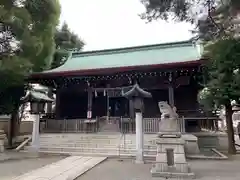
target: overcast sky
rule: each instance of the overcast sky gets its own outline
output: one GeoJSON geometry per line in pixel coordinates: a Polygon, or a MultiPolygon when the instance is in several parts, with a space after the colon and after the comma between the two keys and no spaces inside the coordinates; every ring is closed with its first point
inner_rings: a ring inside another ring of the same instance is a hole
{"type": "Polygon", "coordinates": [[[146,24],[138,15],[142,12],[144,12],[144,8],[140,1],[141,0],[60,0],[61,5],[62,7],[61,22],[66,21],[71,29],[73,31],[79,35],[86,43],[84,50],[91,50],[115,48],[159,43],[186,40],[191,37],[191,33],[188,31],[192,29],[191,24],[183,23],[176,23],[172,22],[158,21],[146,24]]]}

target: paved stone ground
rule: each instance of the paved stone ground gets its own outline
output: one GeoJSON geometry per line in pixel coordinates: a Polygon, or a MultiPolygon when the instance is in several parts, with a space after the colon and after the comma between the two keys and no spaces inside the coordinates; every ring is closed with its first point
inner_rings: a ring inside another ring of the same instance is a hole
{"type": "Polygon", "coordinates": [[[15,177],[23,174],[35,169],[40,168],[46,165],[60,160],[64,158],[65,157],[58,156],[54,156],[50,157],[46,156],[46,157],[35,158],[27,159],[13,159],[5,161],[0,162],[0,180],[11,180],[15,177]]]}
{"type": "MultiPolygon", "coordinates": [[[[77,178],[77,180],[91,180],[96,179],[96,180],[100,179],[109,180],[159,180],[162,178],[152,178],[150,172],[152,164],[146,164],[140,165],[134,164],[132,160],[125,160],[121,162],[113,159],[109,159],[94,168],[83,175],[77,178]]],[[[214,160],[199,160],[189,161],[190,165],[191,163],[192,170],[196,175],[196,180],[239,180],[240,174],[239,166],[240,164],[240,156],[236,155],[238,156],[233,157],[228,160],[212,161],[214,160]]]]}
{"type": "Polygon", "coordinates": [[[0,163],[5,161],[14,160],[19,160],[23,159],[36,158],[36,154],[32,153],[19,152],[8,150],[10,151],[5,151],[4,153],[0,153],[0,163]]]}
{"type": "Polygon", "coordinates": [[[105,158],[107,157],[97,157],[77,156],[70,156],[64,159],[37,169],[29,172],[13,179],[16,180],[64,180],[72,180],[81,175],[101,162],[107,159],[105,158]]]}

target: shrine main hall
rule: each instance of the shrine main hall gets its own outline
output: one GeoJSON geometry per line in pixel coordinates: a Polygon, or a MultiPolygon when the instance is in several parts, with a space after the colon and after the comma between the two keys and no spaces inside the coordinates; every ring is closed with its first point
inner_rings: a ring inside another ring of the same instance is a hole
{"type": "MultiPolygon", "coordinates": [[[[158,105],[158,101],[167,101],[171,106],[175,106],[180,117],[186,117],[183,127],[184,131],[196,131],[201,123],[196,119],[204,114],[199,110],[200,106],[197,99],[198,92],[202,89],[203,77],[203,66],[204,60],[201,55],[201,46],[189,40],[187,41],[159,44],[132,47],[93,51],[71,53],[65,63],[59,67],[54,69],[32,74],[29,78],[29,82],[33,83],[37,83],[54,89],[56,93],[56,105],[53,119],[60,120],[70,121],[74,119],[82,119],[86,122],[94,122],[101,119],[101,122],[108,122],[112,119],[120,118],[134,121],[134,109],[130,101],[121,95],[130,89],[136,83],[143,89],[151,93],[153,98],[144,99],[144,110],[143,115],[144,119],[157,118],[161,116],[158,105]]],[[[95,128],[100,128],[105,123],[99,123],[95,128]]]]}

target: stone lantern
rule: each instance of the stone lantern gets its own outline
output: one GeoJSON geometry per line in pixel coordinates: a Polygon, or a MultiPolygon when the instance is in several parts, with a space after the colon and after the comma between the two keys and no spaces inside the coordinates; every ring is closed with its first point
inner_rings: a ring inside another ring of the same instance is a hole
{"type": "Polygon", "coordinates": [[[49,98],[46,94],[40,92],[30,91],[23,99],[24,102],[29,102],[30,104],[30,113],[34,115],[35,115],[35,117],[33,123],[32,140],[32,150],[37,151],[39,150],[39,128],[40,118],[40,114],[45,113],[45,107],[46,103],[53,102],[53,99],[49,98]]]}
{"type": "Polygon", "coordinates": [[[140,88],[138,84],[135,84],[129,91],[123,94],[123,96],[133,102],[133,108],[135,109],[135,113],[136,135],[136,163],[144,163],[143,158],[144,149],[143,146],[143,116],[142,118],[143,104],[144,106],[143,99],[146,98],[150,98],[152,97],[151,93],[147,92],[140,88]]]}

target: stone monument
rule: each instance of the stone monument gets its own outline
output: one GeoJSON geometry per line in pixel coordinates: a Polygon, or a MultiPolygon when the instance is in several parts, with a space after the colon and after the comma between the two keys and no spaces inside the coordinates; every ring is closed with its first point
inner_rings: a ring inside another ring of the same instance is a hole
{"type": "Polygon", "coordinates": [[[161,117],[161,121],[159,124],[159,129],[158,138],[156,142],[157,144],[157,153],[156,160],[155,164],[151,170],[151,173],[153,177],[177,178],[193,178],[196,176],[191,171],[186,159],[184,147],[185,142],[181,136],[180,130],[178,124],[178,115],[174,106],[173,108],[166,102],[163,101],[159,103],[160,112],[162,113],[161,117]]]}
{"type": "Polygon", "coordinates": [[[171,108],[169,104],[167,102],[163,101],[162,101],[158,103],[161,114],[161,120],[159,123],[159,134],[158,132],[159,137],[163,136],[174,137],[180,137],[181,135],[177,120],[178,120],[178,114],[176,113],[176,109],[175,107],[171,108]]]}

